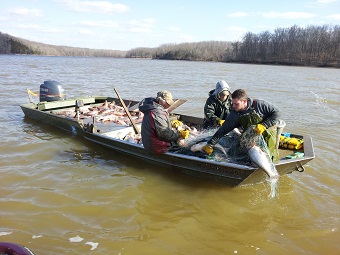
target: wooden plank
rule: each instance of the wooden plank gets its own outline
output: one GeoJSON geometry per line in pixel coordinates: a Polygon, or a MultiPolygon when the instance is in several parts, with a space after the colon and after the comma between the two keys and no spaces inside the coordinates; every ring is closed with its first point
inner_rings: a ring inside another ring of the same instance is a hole
{"type": "Polygon", "coordinates": [[[174,105],[173,103],[168,109],[169,114],[171,112],[177,108],[181,105],[185,103],[186,102],[188,101],[186,100],[181,99],[177,99],[174,101],[174,105]]]}

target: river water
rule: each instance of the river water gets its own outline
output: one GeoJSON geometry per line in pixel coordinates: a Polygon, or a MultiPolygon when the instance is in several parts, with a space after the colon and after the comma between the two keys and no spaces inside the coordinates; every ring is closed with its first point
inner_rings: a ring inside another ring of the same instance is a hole
{"type": "Polygon", "coordinates": [[[0,189],[0,241],[16,242],[28,247],[36,254],[58,255],[63,254],[163,254],[248,254],[275,255],[316,254],[340,254],[339,232],[340,198],[339,152],[340,70],[319,68],[153,60],[67,57],[13,56],[1,55],[0,60],[0,98],[1,102],[0,115],[1,132],[0,163],[1,184],[0,189]],[[270,198],[270,185],[266,183],[233,188],[173,173],[137,160],[114,153],[56,128],[26,118],[18,105],[28,102],[26,87],[38,92],[41,83],[48,78],[62,83],[68,98],[95,95],[115,95],[114,86],[123,98],[136,100],[155,95],[158,90],[169,89],[175,98],[188,99],[176,112],[203,117],[203,106],[209,92],[220,78],[226,80],[232,89],[245,88],[251,97],[265,99],[280,107],[287,125],[284,131],[311,135],[314,143],[316,158],[307,165],[303,173],[295,172],[279,179],[276,198],[270,198]]]}

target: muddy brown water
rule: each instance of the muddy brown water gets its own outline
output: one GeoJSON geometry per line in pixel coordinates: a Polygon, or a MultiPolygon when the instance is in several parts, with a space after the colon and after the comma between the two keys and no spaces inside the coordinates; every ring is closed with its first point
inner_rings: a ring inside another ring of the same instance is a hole
{"type": "Polygon", "coordinates": [[[0,164],[1,183],[0,188],[0,241],[16,242],[28,247],[36,254],[170,254],[291,254],[339,254],[339,224],[340,200],[339,153],[340,71],[335,69],[195,62],[128,59],[23,56],[10,56],[0,55],[0,67],[1,105],[0,112],[1,133],[0,164]],[[115,95],[113,87],[117,88],[122,98],[139,99],[155,95],[157,91],[164,89],[171,90],[175,98],[189,99],[176,112],[199,116],[203,116],[203,106],[209,92],[220,78],[226,80],[233,89],[245,88],[251,97],[264,99],[278,105],[287,124],[285,131],[312,135],[316,157],[307,165],[303,173],[295,172],[279,179],[276,198],[269,198],[270,186],[266,183],[233,188],[177,174],[102,148],[80,138],[24,117],[19,105],[28,102],[26,87],[38,92],[40,83],[49,79],[56,80],[62,83],[68,97],[95,95],[115,95]]]}

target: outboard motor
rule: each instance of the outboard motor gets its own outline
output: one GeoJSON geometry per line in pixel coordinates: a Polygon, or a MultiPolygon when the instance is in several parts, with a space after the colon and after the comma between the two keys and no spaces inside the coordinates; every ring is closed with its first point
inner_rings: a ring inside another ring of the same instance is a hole
{"type": "Polygon", "coordinates": [[[66,97],[64,93],[64,90],[59,82],[51,80],[46,80],[48,81],[44,81],[44,83],[40,85],[40,102],[45,101],[50,102],[52,101],[65,100],[66,97]]]}

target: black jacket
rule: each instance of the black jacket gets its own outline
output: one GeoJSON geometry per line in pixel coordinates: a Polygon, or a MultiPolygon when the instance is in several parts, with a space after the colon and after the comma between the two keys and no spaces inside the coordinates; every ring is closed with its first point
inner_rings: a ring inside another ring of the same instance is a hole
{"type": "Polygon", "coordinates": [[[218,125],[218,121],[221,120],[225,120],[229,114],[230,113],[231,105],[231,101],[229,97],[228,98],[228,99],[223,102],[217,98],[218,97],[214,94],[215,90],[216,89],[209,91],[209,96],[207,100],[206,101],[204,108],[204,114],[205,118],[204,119],[203,128],[213,127],[218,125]]]}
{"type": "Polygon", "coordinates": [[[222,137],[227,134],[235,128],[240,128],[244,129],[239,121],[240,117],[254,110],[262,119],[261,123],[267,128],[276,125],[280,117],[280,109],[269,103],[263,100],[257,99],[255,104],[253,106],[253,99],[248,98],[248,105],[247,109],[241,112],[237,112],[234,110],[231,111],[223,125],[219,128],[213,136],[207,143],[211,145],[215,145],[218,141],[222,137]]]}

